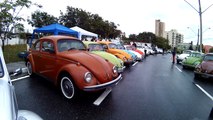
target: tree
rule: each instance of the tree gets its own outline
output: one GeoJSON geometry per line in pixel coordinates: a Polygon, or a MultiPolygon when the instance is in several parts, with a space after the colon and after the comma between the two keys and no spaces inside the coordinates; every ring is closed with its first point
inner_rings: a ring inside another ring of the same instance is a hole
{"type": "Polygon", "coordinates": [[[19,14],[23,8],[28,8],[32,5],[35,5],[39,7],[43,7],[41,6],[33,3],[29,0],[5,0],[2,2],[0,2],[0,38],[2,41],[2,48],[4,51],[5,40],[11,39],[12,37],[13,30],[16,29],[19,31],[24,31],[24,27],[21,21],[24,21],[24,18],[20,16],[19,15],[19,14]]]}
{"type": "Polygon", "coordinates": [[[129,40],[132,41],[136,41],[137,39],[137,35],[135,34],[130,34],[129,36],[129,40]]]}
{"type": "Polygon", "coordinates": [[[31,20],[29,19],[27,19],[29,25],[30,23],[32,27],[41,27],[46,26],[51,24],[56,23],[58,22],[58,18],[53,16],[54,15],[50,15],[46,12],[35,11],[32,15],[31,13],[31,20]]]}
{"type": "Polygon", "coordinates": [[[167,50],[171,48],[169,45],[169,41],[166,39],[162,37],[156,37],[156,39],[153,43],[154,45],[159,47],[160,48],[167,50]]]}
{"type": "Polygon", "coordinates": [[[154,34],[150,32],[142,32],[144,33],[139,33],[137,36],[137,40],[148,43],[152,43],[156,38],[155,34],[154,34]]]}
{"type": "Polygon", "coordinates": [[[69,28],[75,26],[81,27],[82,28],[100,35],[103,38],[113,38],[120,37],[121,31],[117,29],[117,25],[113,22],[110,22],[106,20],[104,21],[102,17],[101,17],[97,14],[92,14],[81,9],[77,8],[69,7],[68,5],[66,13],[61,12],[59,18],[59,22],[69,28]]]}

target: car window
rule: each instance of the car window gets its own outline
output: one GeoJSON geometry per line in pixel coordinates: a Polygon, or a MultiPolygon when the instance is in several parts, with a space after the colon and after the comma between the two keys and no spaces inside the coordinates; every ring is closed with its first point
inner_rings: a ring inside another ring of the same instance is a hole
{"type": "Polygon", "coordinates": [[[117,44],[116,47],[118,49],[125,49],[125,47],[123,45],[119,44],[117,44]]]}
{"type": "Polygon", "coordinates": [[[213,55],[207,55],[204,57],[204,61],[213,61],[213,55]]]}
{"type": "Polygon", "coordinates": [[[35,50],[39,51],[40,49],[40,41],[39,40],[37,41],[33,44],[32,49],[35,50]]]}
{"type": "Polygon", "coordinates": [[[117,45],[113,43],[111,43],[107,46],[109,46],[109,48],[113,49],[117,49],[117,45]]]}
{"type": "Polygon", "coordinates": [[[0,58],[0,78],[4,76],[4,70],[2,64],[2,60],[0,58]]]}
{"type": "Polygon", "coordinates": [[[199,53],[191,53],[190,56],[193,57],[201,57],[201,54],[199,53]]]}
{"type": "Polygon", "coordinates": [[[89,51],[104,51],[104,49],[102,45],[98,44],[90,44],[88,45],[89,51]]]}
{"type": "Polygon", "coordinates": [[[43,41],[42,44],[42,51],[45,52],[54,51],[54,46],[52,42],[50,41],[43,41]]]}
{"type": "Polygon", "coordinates": [[[63,40],[58,40],[57,45],[59,53],[60,52],[61,52],[74,49],[81,50],[86,50],[86,49],[82,41],[77,40],[65,39],[61,39],[63,40]]]}

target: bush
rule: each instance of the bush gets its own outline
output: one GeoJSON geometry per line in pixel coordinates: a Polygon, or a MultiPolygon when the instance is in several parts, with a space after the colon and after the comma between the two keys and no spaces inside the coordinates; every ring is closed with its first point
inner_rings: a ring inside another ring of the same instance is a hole
{"type": "Polygon", "coordinates": [[[15,62],[23,61],[25,60],[18,57],[19,52],[26,51],[27,49],[27,48],[26,44],[22,44],[20,45],[6,45],[4,48],[3,54],[4,54],[5,61],[6,63],[10,63],[15,62]]]}

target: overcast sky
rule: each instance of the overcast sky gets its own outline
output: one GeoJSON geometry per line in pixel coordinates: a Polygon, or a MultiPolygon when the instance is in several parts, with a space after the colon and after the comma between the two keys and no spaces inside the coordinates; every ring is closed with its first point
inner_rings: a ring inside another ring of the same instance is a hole
{"type": "MultiPolygon", "coordinates": [[[[93,14],[97,14],[103,18],[103,19],[121,25],[117,28],[119,29],[127,34],[127,35],[132,34],[136,34],[144,32],[153,32],[154,34],[155,28],[155,20],[159,19],[163,22],[165,22],[165,27],[166,31],[170,31],[172,29],[176,29],[180,33],[184,35],[184,42],[188,42],[193,41],[195,45],[197,41],[197,33],[199,26],[199,16],[198,11],[194,10],[199,8],[198,4],[198,0],[186,0],[196,9],[193,9],[188,3],[183,0],[59,0],[55,1],[51,0],[30,0],[44,6],[40,10],[48,13],[58,18],[60,11],[66,12],[66,7],[69,6],[82,9],[93,14]]],[[[207,8],[213,4],[213,0],[201,0],[201,6],[203,11],[207,9],[203,14],[202,12],[203,20],[203,43],[213,45],[213,19],[212,15],[213,11],[213,6],[208,9],[207,8]]],[[[34,8],[30,8],[32,9],[27,11],[23,14],[30,16],[32,11],[37,10],[34,8]]]]}

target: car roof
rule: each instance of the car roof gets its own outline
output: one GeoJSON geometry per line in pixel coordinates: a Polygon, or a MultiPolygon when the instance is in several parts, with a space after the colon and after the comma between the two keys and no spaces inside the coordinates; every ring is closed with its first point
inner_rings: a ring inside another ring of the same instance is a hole
{"type": "Polygon", "coordinates": [[[107,44],[113,43],[109,41],[98,41],[98,43],[102,43],[107,44]]]}
{"type": "Polygon", "coordinates": [[[39,38],[42,39],[54,39],[52,40],[59,39],[72,39],[79,40],[75,37],[63,35],[49,35],[51,36],[46,36],[39,38]]]}

